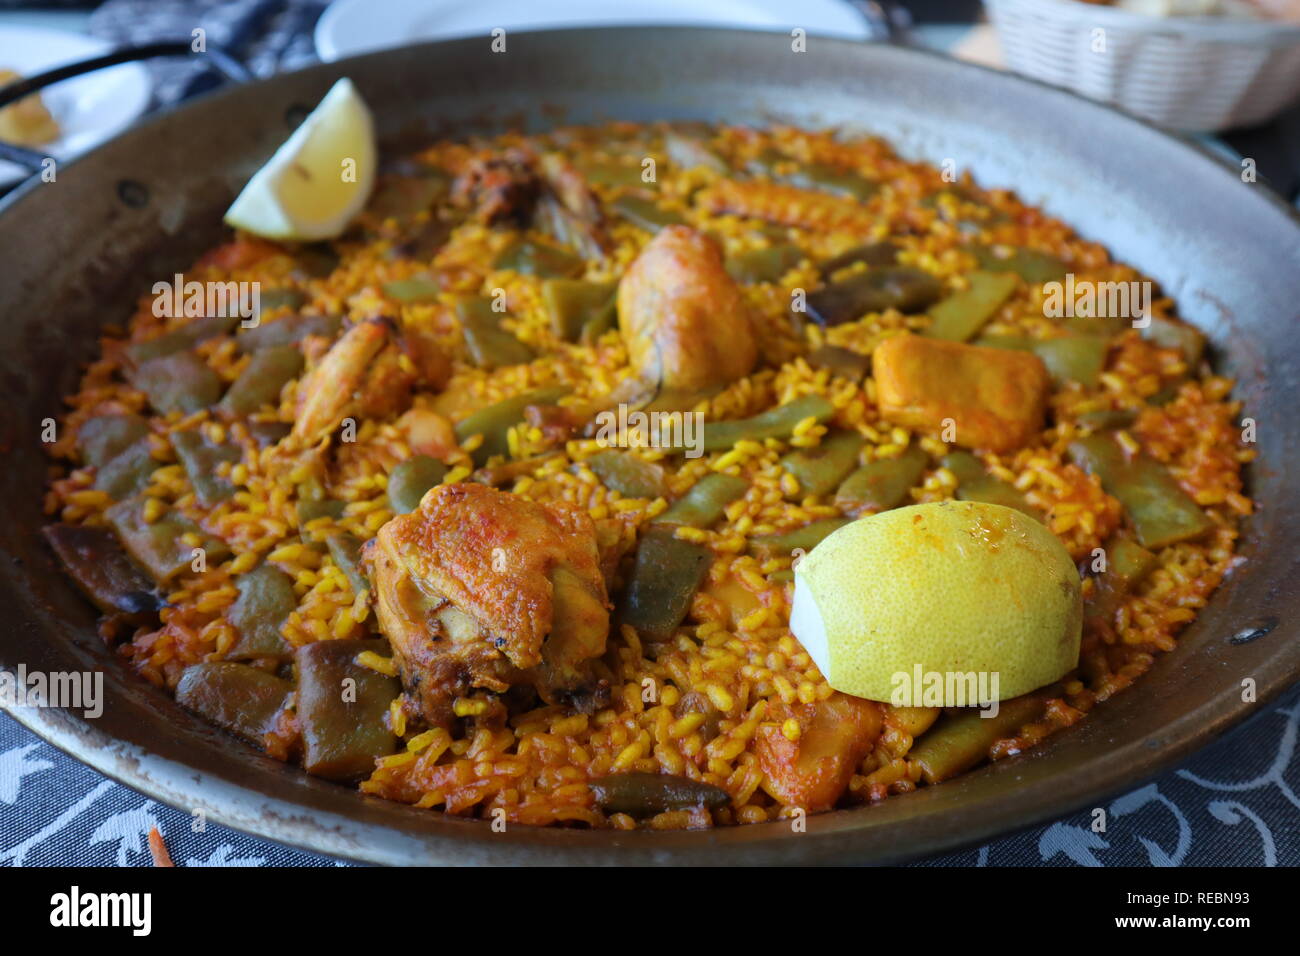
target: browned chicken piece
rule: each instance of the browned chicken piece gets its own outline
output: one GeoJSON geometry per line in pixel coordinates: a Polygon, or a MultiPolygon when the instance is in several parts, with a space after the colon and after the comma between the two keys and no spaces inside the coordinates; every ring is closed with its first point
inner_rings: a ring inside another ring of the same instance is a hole
{"type": "Polygon", "coordinates": [[[452,185],[452,201],[463,207],[470,207],[481,222],[488,225],[509,221],[522,224],[530,216],[541,186],[535,167],[535,159],[529,152],[518,149],[508,149],[499,157],[471,160],[452,185]]]}
{"type": "Polygon", "coordinates": [[[767,715],[770,722],[759,727],[756,743],[759,766],[765,775],[764,790],[783,804],[799,807],[810,813],[831,809],[840,798],[859,764],[873,748],[881,730],[882,709],[880,704],[836,692],[825,700],[809,704],[779,705],[767,715]],[[799,735],[792,741],[784,731],[784,722],[792,718],[799,726],[799,735]]]}
{"type": "MultiPolygon", "coordinates": [[[[358,323],[330,346],[303,384],[292,434],[293,442],[299,446],[314,444],[333,431],[348,416],[383,420],[402,413],[411,403],[413,386],[418,383],[433,390],[441,390],[450,375],[450,360],[431,337],[408,331],[398,334],[392,321],[384,317],[358,323]]],[[[311,357],[315,347],[303,350],[311,357]]]]}
{"type": "Polygon", "coordinates": [[[992,348],[911,335],[900,335],[884,340],[873,352],[873,369],[881,414],[889,421],[911,427],[942,429],[949,418],[954,426],[953,442],[962,446],[1004,452],[1025,446],[1042,429],[1051,379],[1042,361],[1030,352],[992,348]]]}
{"type": "Polygon", "coordinates": [[[564,503],[536,503],[478,483],[442,485],[426,495],[417,511],[389,520],[362,552],[375,587],[378,622],[392,646],[405,688],[433,726],[447,726],[454,717],[453,700],[477,688],[501,694],[515,686],[532,687],[546,703],[565,704],[598,688],[591,664],[605,652],[610,606],[600,569],[594,525],[587,513],[564,503]]]}
{"type": "Polygon", "coordinates": [[[551,194],[538,203],[536,224],[576,251],[585,258],[601,258],[609,249],[611,244],[606,226],[605,214],[597,197],[580,171],[559,154],[549,153],[541,157],[539,164],[540,173],[551,194]]]}
{"type": "Polygon", "coordinates": [[[696,391],[731,382],[751,372],[758,358],[758,349],[748,310],[740,288],[727,273],[718,246],[704,234],[685,226],[667,226],[642,251],[623,276],[618,291],[619,326],[633,366],[641,379],[666,389],[696,391]]]}
{"type": "Polygon", "coordinates": [[[760,179],[741,181],[723,179],[701,192],[696,199],[701,208],[714,214],[730,214],[787,226],[793,226],[817,231],[844,230],[869,234],[878,223],[878,219],[867,213],[863,207],[839,197],[760,179]]]}

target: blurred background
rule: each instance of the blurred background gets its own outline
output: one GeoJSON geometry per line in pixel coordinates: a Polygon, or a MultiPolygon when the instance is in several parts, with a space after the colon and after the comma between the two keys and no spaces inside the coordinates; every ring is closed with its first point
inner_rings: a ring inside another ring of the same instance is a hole
{"type": "MultiPolygon", "coordinates": [[[[120,47],[162,40],[191,39],[230,51],[259,76],[379,48],[439,37],[487,35],[494,26],[517,30],[579,25],[657,23],[722,24],[785,32],[799,26],[812,35],[911,44],[999,69],[1007,69],[1107,102],[1218,152],[1230,163],[1252,158],[1260,178],[1295,203],[1300,182],[1300,0],[901,0],[463,0],[75,0],[0,0],[0,84],[120,47]]],[[[66,158],[109,137],[148,111],[173,104],[219,84],[217,76],[197,58],[128,64],[57,85],[43,94],[0,112],[0,138],[66,158]]],[[[21,170],[0,163],[0,191],[21,178],[21,170]]]]}

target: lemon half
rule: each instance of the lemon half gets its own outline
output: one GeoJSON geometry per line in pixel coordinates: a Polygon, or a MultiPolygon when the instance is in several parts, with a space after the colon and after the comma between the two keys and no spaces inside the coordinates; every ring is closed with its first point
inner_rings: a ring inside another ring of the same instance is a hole
{"type": "Polygon", "coordinates": [[[1006,700],[1055,681],[1077,665],[1082,624],[1080,576],[1063,544],[1045,526],[1015,509],[980,502],[947,501],[899,508],[855,521],[829,536],[797,565],[790,627],[834,689],[863,698],[898,703],[897,691],[917,675],[985,675],[994,691],[988,699],[1006,700]]]}
{"type": "Polygon", "coordinates": [[[311,241],[338,237],[365,205],[373,188],[378,157],[372,115],[349,78],[339,79],[316,108],[247,184],[223,217],[229,225],[269,239],[311,241]]]}

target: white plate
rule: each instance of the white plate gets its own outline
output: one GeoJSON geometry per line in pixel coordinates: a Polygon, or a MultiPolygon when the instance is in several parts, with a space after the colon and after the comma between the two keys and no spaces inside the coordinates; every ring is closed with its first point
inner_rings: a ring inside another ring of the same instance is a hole
{"type": "MultiPolygon", "coordinates": [[[[57,160],[67,160],[106,141],[134,121],[147,107],[151,88],[147,70],[140,63],[128,63],[63,81],[40,91],[42,99],[58,123],[62,133],[58,139],[34,149],[57,160]]],[[[32,27],[0,26],[0,67],[16,71],[25,77],[56,67],[107,53],[112,48],[103,41],[72,32],[32,27]]],[[[10,185],[28,175],[27,169],[0,160],[0,186],[10,185]]]]}
{"type": "Polygon", "coordinates": [[[786,0],[621,0],[616,6],[608,0],[481,0],[469,4],[460,0],[334,0],[319,19],[313,36],[319,58],[328,62],[355,54],[427,40],[481,35],[487,37],[496,26],[518,31],[568,27],[627,25],[665,25],[728,26],[785,32],[800,26],[812,34],[861,40],[870,35],[863,17],[844,0],[801,0],[795,5],[786,0]]]}

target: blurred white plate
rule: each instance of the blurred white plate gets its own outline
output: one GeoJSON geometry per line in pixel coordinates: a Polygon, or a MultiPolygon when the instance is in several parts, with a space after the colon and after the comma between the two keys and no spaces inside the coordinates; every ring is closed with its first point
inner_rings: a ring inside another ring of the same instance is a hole
{"type": "Polygon", "coordinates": [[[319,58],[331,61],[355,54],[427,40],[481,35],[487,37],[496,26],[519,31],[568,27],[628,25],[670,25],[723,26],[784,31],[802,26],[810,34],[864,40],[869,34],[864,18],[844,0],[699,0],[622,0],[616,6],[607,0],[553,0],[546,2],[523,0],[477,0],[473,4],[458,0],[334,0],[319,19],[313,36],[319,58]]]}
{"type": "MultiPolygon", "coordinates": [[[[98,71],[58,83],[43,90],[40,95],[62,131],[58,139],[33,149],[58,160],[67,160],[102,143],[123,129],[144,112],[149,100],[151,87],[147,70],[140,63],[129,63],[98,71]]],[[[25,77],[56,67],[107,53],[112,48],[103,41],[76,33],[35,27],[0,26],[0,68],[13,70],[25,77]]],[[[24,178],[29,172],[16,164],[0,161],[0,186],[7,186],[24,178]]]]}

